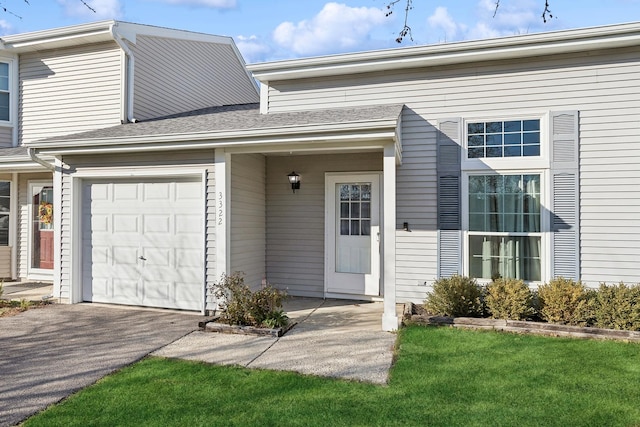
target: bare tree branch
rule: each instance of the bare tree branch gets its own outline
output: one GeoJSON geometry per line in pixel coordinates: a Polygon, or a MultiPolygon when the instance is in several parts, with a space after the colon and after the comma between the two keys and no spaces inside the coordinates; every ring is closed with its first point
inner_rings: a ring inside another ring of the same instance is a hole
{"type": "MultiPolygon", "coordinates": [[[[386,7],[387,11],[386,16],[390,16],[393,12],[393,8],[402,1],[406,2],[405,7],[404,25],[395,41],[398,43],[402,43],[407,36],[413,41],[411,29],[408,23],[410,11],[413,9],[413,0],[388,0],[386,7]]],[[[545,0],[545,6],[541,17],[542,17],[544,23],[553,18],[553,15],[550,9],[549,0],[545,0]]],[[[494,18],[496,17],[501,0],[495,0],[495,8],[493,16],[494,18]]],[[[84,2],[84,0],[80,0],[84,2]]]]}
{"type": "MultiPolygon", "coordinates": [[[[408,36],[413,42],[411,28],[408,24],[409,13],[412,8],[413,10],[413,0],[404,0],[406,3],[405,7],[404,26],[398,34],[396,41],[398,43],[402,43],[403,39],[408,36]]],[[[399,2],[403,0],[392,0],[387,5],[387,10],[386,17],[390,16],[393,12],[393,7],[399,2]]]]}
{"type": "MultiPolygon", "coordinates": [[[[9,9],[2,3],[0,1],[0,10],[1,10],[21,20],[23,19],[22,16],[18,15],[9,9]]],[[[97,11],[86,2],[88,1],[83,0],[79,0],[84,6],[90,10],[95,13],[97,13],[97,11]]],[[[30,6],[30,4],[28,0],[23,0],[26,4],[30,6]]]]}
{"type": "Polygon", "coordinates": [[[553,16],[551,11],[549,8],[549,1],[547,0],[545,0],[545,6],[544,10],[542,14],[543,22],[546,23],[547,21],[547,14],[550,20],[553,16]]]}

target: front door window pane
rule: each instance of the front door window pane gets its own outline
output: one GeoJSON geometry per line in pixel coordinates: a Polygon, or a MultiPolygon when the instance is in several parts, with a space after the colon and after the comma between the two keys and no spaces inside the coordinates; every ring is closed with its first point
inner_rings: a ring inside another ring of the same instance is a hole
{"type": "Polygon", "coordinates": [[[340,235],[363,236],[370,235],[371,195],[371,188],[370,184],[338,184],[338,192],[340,199],[339,216],[338,220],[340,225],[340,235]]]}

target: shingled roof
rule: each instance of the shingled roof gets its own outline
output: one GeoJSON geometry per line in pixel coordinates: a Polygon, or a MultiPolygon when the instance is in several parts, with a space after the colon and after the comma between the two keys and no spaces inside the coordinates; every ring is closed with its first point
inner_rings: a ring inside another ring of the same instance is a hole
{"type": "Polygon", "coordinates": [[[258,104],[242,104],[229,106],[213,107],[141,122],[124,124],[113,127],[64,136],[60,136],[36,141],[33,146],[43,143],[49,146],[56,142],[65,142],[137,138],[175,135],[176,139],[182,137],[187,138],[191,135],[212,134],[228,131],[249,131],[279,129],[312,125],[344,124],[382,120],[397,120],[402,110],[403,104],[380,105],[352,108],[342,108],[318,110],[260,114],[258,104]]]}

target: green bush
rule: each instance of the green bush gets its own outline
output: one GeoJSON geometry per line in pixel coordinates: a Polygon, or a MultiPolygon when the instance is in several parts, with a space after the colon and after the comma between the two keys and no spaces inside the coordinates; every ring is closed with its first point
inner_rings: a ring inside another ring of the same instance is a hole
{"type": "Polygon", "coordinates": [[[240,272],[236,272],[231,275],[224,274],[219,282],[212,286],[214,295],[220,303],[220,307],[223,311],[220,320],[231,325],[250,326],[260,326],[273,327],[269,325],[285,326],[289,318],[282,312],[282,303],[287,294],[268,285],[264,286],[256,291],[252,291],[244,282],[244,275],[240,272]]]}
{"type": "Polygon", "coordinates": [[[432,292],[428,293],[424,306],[427,311],[433,314],[457,317],[455,316],[481,317],[483,313],[482,296],[482,288],[477,284],[476,280],[465,276],[454,275],[448,278],[441,278],[436,280],[433,285],[432,292]]]}
{"type": "Polygon", "coordinates": [[[594,301],[596,297],[596,292],[588,289],[580,282],[576,282],[571,279],[565,279],[560,277],[552,280],[547,284],[541,285],[538,290],[538,295],[540,307],[540,313],[543,319],[549,322],[563,324],[582,326],[588,326],[593,323],[594,301]]]}
{"type": "Polygon", "coordinates": [[[520,279],[510,279],[498,278],[491,283],[486,287],[485,302],[489,313],[492,318],[508,319],[515,320],[523,320],[535,314],[533,306],[533,296],[531,291],[527,285],[520,279]]]}
{"type": "Polygon", "coordinates": [[[596,326],[603,328],[622,330],[640,330],[640,285],[628,286],[621,282],[617,285],[609,286],[603,283],[600,286],[595,299],[595,314],[596,326]]]}

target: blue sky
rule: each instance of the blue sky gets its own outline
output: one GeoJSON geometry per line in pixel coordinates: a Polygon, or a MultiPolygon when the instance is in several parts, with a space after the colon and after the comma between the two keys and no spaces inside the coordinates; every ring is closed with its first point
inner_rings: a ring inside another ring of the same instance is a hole
{"type": "MultiPolygon", "coordinates": [[[[234,38],[248,63],[255,62],[396,47],[395,38],[404,20],[402,0],[391,16],[385,17],[386,0],[349,0],[332,2],[317,0],[86,0],[98,13],[91,12],[78,0],[30,0],[28,4],[22,0],[0,3],[10,11],[0,13],[0,34],[11,34],[46,29],[107,19],[116,19],[132,22],[230,36],[234,38]]],[[[413,30],[413,40],[405,39],[402,45],[419,45],[612,24],[640,21],[640,0],[548,0],[554,17],[545,24],[540,16],[544,8],[544,0],[500,0],[500,6],[494,18],[495,0],[415,0],[409,23],[413,30]]]]}

